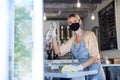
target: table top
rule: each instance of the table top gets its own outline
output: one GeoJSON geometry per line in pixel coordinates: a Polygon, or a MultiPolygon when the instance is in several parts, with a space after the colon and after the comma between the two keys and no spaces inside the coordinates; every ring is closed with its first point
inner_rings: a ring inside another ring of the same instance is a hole
{"type": "Polygon", "coordinates": [[[65,78],[72,78],[84,76],[89,75],[97,74],[97,70],[94,70],[90,71],[82,71],[71,73],[62,73],[58,71],[54,72],[56,71],[50,72],[48,71],[47,73],[45,70],[44,76],[48,77],[52,77],[65,78]]]}
{"type": "MultiPolygon", "coordinates": [[[[48,64],[58,64],[63,63],[61,64],[68,63],[72,63],[72,59],[65,59],[67,60],[64,59],[62,60],[45,60],[44,63],[46,64],[50,63],[48,64]]],[[[78,63],[78,60],[76,59],[74,59],[74,63],[78,63]]]]}
{"type": "MultiPolygon", "coordinates": [[[[45,73],[44,76],[46,76],[46,77],[58,77],[58,78],[75,78],[76,77],[86,76],[86,75],[93,75],[93,74],[97,74],[97,70],[93,70],[93,71],[79,71],[79,72],[75,72],[75,73],[62,73],[59,70],[56,70],[56,71],[47,71],[47,72],[45,71],[45,73]]],[[[59,68],[59,66],[62,66],[66,64],[71,64],[72,62],[71,60],[47,60],[45,62],[47,64],[47,66],[52,66],[54,70],[54,67],[57,69],[56,66],[59,68]],[[60,65],[58,66],[58,65],[60,65]]],[[[120,64],[102,64],[103,67],[120,66],[120,64]]],[[[74,60],[74,62],[75,64],[79,62],[77,60],[74,60]]]]}
{"type": "MultiPolygon", "coordinates": [[[[70,60],[45,60],[45,64],[49,64],[58,65],[62,64],[60,65],[71,64],[72,62],[71,58],[70,60]]],[[[102,64],[103,67],[116,66],[120,66],[120,64],[102,64]]],[[[77,64],[78,62],[78,60],[74,59],[74,64],[77,64]]]]}
{"type": "Polygon", "coordinates": [[[116,66],[120,66],[120,64],[102,64],[103,67],[107,67],[114,66],[112,67],[116,66]]]}

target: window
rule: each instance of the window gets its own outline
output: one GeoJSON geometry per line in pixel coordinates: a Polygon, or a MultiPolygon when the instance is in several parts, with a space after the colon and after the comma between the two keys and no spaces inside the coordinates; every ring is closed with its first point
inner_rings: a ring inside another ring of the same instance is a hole
{"type": "Polygon", "coordinates": [[[14,34],[14,80],[31,80],[31,76],[32,70],[31,71],[32,67],[31,69],[32,65],[32,1],[30,0],[15,0],[15,4],[14,7],[15,11],[14,18],[15,23],[14,34]]]}

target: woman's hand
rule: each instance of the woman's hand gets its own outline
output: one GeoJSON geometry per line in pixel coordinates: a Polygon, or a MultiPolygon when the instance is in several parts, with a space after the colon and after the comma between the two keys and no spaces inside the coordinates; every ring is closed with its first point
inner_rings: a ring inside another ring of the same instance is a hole
{"type": "Polygon", "coordinates": [[[83,66],[81,65],[67,65],[63,66],[63,67],[61,71],[63,73],[68,72],[73,73],[71,72],[76,72],[82,70],[83,70],[83,66]]]}

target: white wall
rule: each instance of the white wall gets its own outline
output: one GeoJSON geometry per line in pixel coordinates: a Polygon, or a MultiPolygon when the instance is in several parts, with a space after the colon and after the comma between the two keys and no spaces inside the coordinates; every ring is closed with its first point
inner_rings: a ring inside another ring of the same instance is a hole
{"type": "Polygon", "coordinates": [[[88,13],[88,17],[83,20],[84,24],[84,29],[87,30],[91,30],[94,26],[98,26],[98,19],[97,15],[98,17],[97,13],[99,12],[95,11],[94,13],[95,17],[95,20],[91,20],[91,17],[92,13],[88,13]]]}
{"type": "Polygon", "coordinates": [[[112,1],[113,0],[105,0],[105,2],[104,0],[102,4],[98,4],[97,7],[97,8],[94,12],[95,16],[95,20],[91,20],[91,18],[90,18],[92,13],[88,13],[88,17],[83,20],[84,22],[85,31],[86,30],[91,30],[94,26],[98,26],[99,27],[98,15],[98,11],[99,11],[112,1]]]}
{"type": "Polygon", "coordinates": [[[33,13],[34,11],[33,17],[32,21],[33,20],[32,30],[33,28],[32,33],[33,42],[32,57],[32,80],[44,80],[44,60],[43,62],[44,58],[43,56],[44,56],[43,52],[44,54],[43,49],[43,0],[33,0],[33,11],[34,9],[33,13]]]}
{"type": "Polygon", "coordinates": [[[116,19],[116,28],[117,34],[117,38],[118,42],[117,40],[118,46],[119,51],[120,49],[120,0],[114,0],[117,1],[115,3],[116,7],[115,5],[115,10],[116,14],[115,12],[116,17],[115,15],[116,19]]]}
{"type": "MultiPolygon", "coordinates": [[[[110,58],[120,58],[120,4],[120,0],[115,0],[115,3],[116,7],[115,5],[116,17],[116,22],[117,36],[118,40],[117,38],[118,42],[118,46],[119,48],[118,47],[119,50],[113,50],[103,51],[99,52],[102,54],[100,55],[106,56],[110,58]]],[[[89,13],[87,18],[84,19],[84,24],[85,30],[91,30],[94,26],[98,26],[99,27],[98,15],[98,11],[99,11],[112,1],[113,0],[105,0],[105,2],[104,0],[102,4],[98,4],[97,7],[98,8],[94,11],[95,15],[95,18],[96,16],[95,20],[91,21],[93,20],[90,19],[91,13],[89,13]]]]}
{"type": "Polygon", "coordinates": [[[11,44],[9,42],[11,41],[9,39],[11,38],[8,38],[12,36],[9,35],[9,32],[11,32],[11,29],[9,28],[13,27],[9,25],[9,21],[10,23],[9,18],[10,20],[9,13],[10,13],[9,8],[9,0],[0,0],[0,12],[1,10],[0,19],[0,80],[8,80],[9,78],[9,72],[8,74],[9,70],[9,65],[10,67],[8,59],[9,60],[8,56],[9,58],[9,55],[10,51],[9,53],[9,47],[12,47],[8,45],[11,44]]]}

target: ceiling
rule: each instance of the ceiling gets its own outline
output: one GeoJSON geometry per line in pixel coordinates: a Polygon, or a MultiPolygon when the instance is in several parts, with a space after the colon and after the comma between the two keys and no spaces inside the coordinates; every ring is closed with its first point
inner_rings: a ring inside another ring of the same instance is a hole
{"type": "Polygon", "coordinates": [[[80,0],[81,6],[80,8],[77,8],[76,4],[77,2],[77,0],[44,0],[44,13],[46,14],[47,18],[47,20],[66,20],[66,19],[68,15],[68,14],[73,13],[77,13],[83,18],[87,17],[89,11],[90,12],[91,12],[97,8],[97,4],[103,3],[101,2],[104,0],[80,0]]]}

